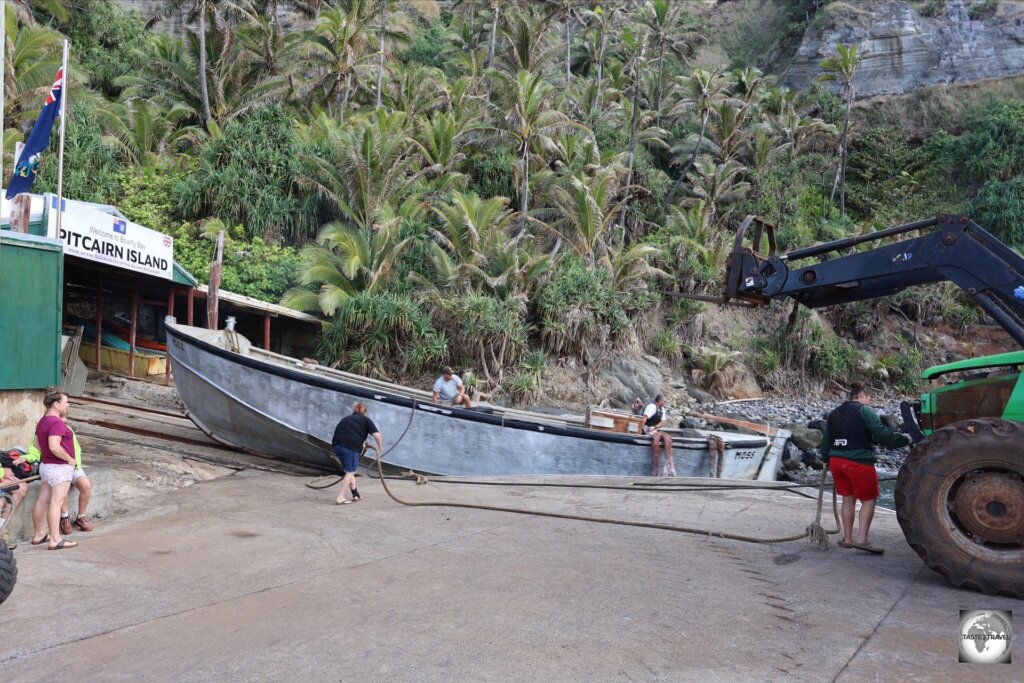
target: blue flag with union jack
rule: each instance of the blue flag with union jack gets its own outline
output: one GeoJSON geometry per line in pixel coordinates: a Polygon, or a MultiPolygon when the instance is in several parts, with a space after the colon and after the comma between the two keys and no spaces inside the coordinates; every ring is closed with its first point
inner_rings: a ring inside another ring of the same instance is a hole
{"type": "Polygon", "coordinates": [[[64,68],[62,67],[58,72],[54,83],[49,92],[45,103],[16,163],[15,168],[7,189],[6,198],[10,199],[19,194],[29,192],[35,178],[35,173],[42,155],[48,146],[54,122],[60,112],[64,79],[64,68]]]}

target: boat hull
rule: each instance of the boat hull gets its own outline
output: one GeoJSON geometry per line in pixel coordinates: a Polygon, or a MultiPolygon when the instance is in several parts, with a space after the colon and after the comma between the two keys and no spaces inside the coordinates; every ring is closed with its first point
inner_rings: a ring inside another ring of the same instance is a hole
{"type": "MultiPolygon", "coordinates": [[[[551,474],[644,476],[651,474],[650,437],[589,430],[548,420],[538,422],[505,415],[442,406],[403,395],[322,376],[306,368],[301,362],[281,357],[270,360],[228,350],[224,333],[168,324],[168,343],[177,390],[197,425],[216,439],[251,451],[330,468],[330,444],[337,421],[351,413],[355,401],[363,402],[385,441],[386,463],[420,472],[456,476],[551,474]]],[[[738,436],[727,441],[722,478],[755,479],[768,444],[763,438],[738,436]]],[[[710,460],[705,439],[677,438],[673,440],[677,476],[708,476],[710,460]]]]}

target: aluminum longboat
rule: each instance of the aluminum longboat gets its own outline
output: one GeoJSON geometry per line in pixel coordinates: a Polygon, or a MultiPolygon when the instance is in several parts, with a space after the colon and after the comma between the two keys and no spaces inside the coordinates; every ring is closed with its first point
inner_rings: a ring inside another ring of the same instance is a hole
{"type": "MultiPolygon", "coordinates": [[[[588,428],[579,416],[560,417],[496,406],[467,409],[433,404],[430,393],[348,373],[260,349],[232,329],[212,330],[176,324],[169,318],[166,328],[176,388],[192,420],[206,433],[222,443],[272,456],[332,469],[330,443],[337,420],[351,413],[355,402],[362,401],[385,439],[386,464],[427,474],[454,476],[560,474],[651,476],[651,439],[646,435],[588,428]]],[[[712,460],[707,438],[715,434],[726,443],[720,466],[722,479],[774,479],[774,472],[760,472],[770,447],[769,439],[732,432],[686,431],[673,438],[677,476],[709,477],[712,460]]]]}

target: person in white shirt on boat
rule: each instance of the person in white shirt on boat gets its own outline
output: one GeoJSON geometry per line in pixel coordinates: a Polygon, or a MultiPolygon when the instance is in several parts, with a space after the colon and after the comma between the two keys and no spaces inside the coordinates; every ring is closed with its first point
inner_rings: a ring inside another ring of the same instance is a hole
{"type": "Polygon", "coordinates": [[[645,433],[652,437],[652,476],[676,476],[674,465],[671,436],[662,430],[667,424],[667,410],[665,406],[666,401],[662,394],[658,394],[652,403],[648,404],[642,413],[645,418],[644,427],[645,433]],[[662,445],[665,450],[664,473],[659,472],[659,458],[662,445]]]}
{"type": "Polygon", "coordinates": [[[467,409],[472,407],[471,401],[466,393],[466,386],[459,376],[455,374],[450,366],[443,368],[442,375],[434,382],[432,397],[433,402],[451,406],[460,405],[467,409]]]}

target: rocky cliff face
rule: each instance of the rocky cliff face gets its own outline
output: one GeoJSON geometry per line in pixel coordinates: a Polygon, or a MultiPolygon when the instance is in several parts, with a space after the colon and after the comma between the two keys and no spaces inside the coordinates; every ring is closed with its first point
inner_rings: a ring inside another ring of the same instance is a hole
{"type": "Polygon", "coordinates": [[[792,87],[804,87],[820,74],[819,61],[834,54],[838,44],[857,44],[865,56],[856,73],[854,85],[858,98],[880,95],[904,94],[931,85],[967,82],[1024,73],[1024,2],[1002,1],[993,17],[971,20],[967,1],[947,0],[944,9],[935,17],[923,17],[920,10],[924,3],[880,2],[834,3],[822,11],[827,12],[805,36],[792,63],[783,78],[783,83],[792,87]]]}

